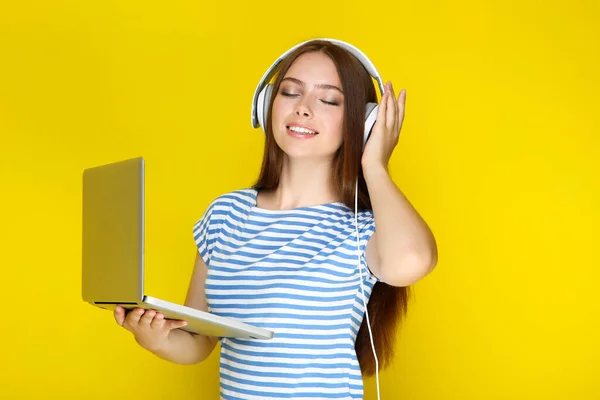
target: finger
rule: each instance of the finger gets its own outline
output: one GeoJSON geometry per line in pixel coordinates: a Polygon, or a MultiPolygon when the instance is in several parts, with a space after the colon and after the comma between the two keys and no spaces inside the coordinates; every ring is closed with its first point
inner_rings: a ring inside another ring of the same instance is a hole
{"type": "Polygon", "coordinates": [[[161,329],[164,325],[165,321],[164,319],[164,315],[161,313],[157,313],[154,317],[151,323],[151,328],[156,329],[161,329]]]}
{"type": "Polygon", "coordinates": [[[390,130],[394,129],[396,117],[395,119],[396,108],[394,104],[395,102],[395,95],[393,86],[390,82],[389,94],[386,103],[386,128],[390,130]]]}
{"type": "Polygon", "coordinates": [[[167,320],[166,323],[166,327],[170,330],[171,330],[183,327],[187,325],[187,321],[183,320],[167,320]]]}
{"type": "Polygon", "coordinates": [[[385,119],[387,100],[389,93],[388,85],[386,84],[378,109],[377,115],[376,120],[377,118],[377,123],[381,124],[385,124],[385,119]]]}
{"type": "Polygon", "coordinates": [[[136,308],[127,314],[126,320],[129,324],[134,325],[139,323],[141,317],[144,313],[145,310],[141,308],[136,308]]]}
{"type": "Polygon", "coordinates": [[[114,317],[117,323],[122,327],[125,319],[125,313],[124,308],[118,305],[117,305],[114,311],[114,317]]]}
{"type": "Polygon", "coordinates": [[[399,95],[397,105],[399,110],[398,115],[398,126],[397,131],[399,132],[402,127],[404,119],[405,113],[406,94],[406,90],[404,89],[403,88],[399,95]]]}
{"type": "Polygon", "coordinates": [[[395,133],[398,134],[399,132],[400,125],[402,116],[402,112],[399,105],[400,99],[403,94],[404,89],[402,89],[398,95],[398,99],[394,101],[394,105],[396,109],[396,118],[395,133]]]}
{"type": "Polygon", "coordinates": [[[156,313],[154,310],[146,310],[146,311],[142,317],[140,319],[140,325],[149,326],[153,319],[156,313]]]}

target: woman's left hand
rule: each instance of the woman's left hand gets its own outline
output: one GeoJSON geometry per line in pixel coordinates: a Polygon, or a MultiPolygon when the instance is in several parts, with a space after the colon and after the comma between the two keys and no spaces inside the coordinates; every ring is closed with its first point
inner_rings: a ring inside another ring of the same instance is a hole
{"type": "Polygon", "coordinates": [[[401,129],[403,124],[405,107],[406,91],[402,90],[396,99],[392,84],[389,81],[386,86],[379,105],[376,122],[368,139],[365,146],[361,161],[363,168],[382,167],[387,170],[387,166],[393,151],[398,142],[401,129]]]}

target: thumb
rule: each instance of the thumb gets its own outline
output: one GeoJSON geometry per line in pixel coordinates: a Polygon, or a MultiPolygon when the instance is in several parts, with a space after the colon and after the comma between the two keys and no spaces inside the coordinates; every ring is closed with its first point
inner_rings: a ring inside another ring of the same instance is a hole
{"type": "Polygon", "coordinates": [[[122,326],[124,322],[125,318],[125,312],[124,308],[118,305],[117,305],[114,311],[114,317],[117,323],[122,326]]]}
{"type": "Polygon", "coordinates": [[[171,330],[175,329],[180,328],[187,325],[187,321],[183,320],[168,320],[166,326],[168,330],[171,330]]]}

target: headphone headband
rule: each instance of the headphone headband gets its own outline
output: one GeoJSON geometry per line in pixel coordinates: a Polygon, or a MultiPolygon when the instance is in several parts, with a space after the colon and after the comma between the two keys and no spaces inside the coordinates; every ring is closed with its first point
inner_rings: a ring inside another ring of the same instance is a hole
{"type": "Polygon", "coordinates": [[[257,105],[259,96],[264,87],[272,78],[276,69],[283,60],[293,51],[299,47],[307,43],[320,40],[328,41],[340,46],[356,57],[365,68],[372,78],[374,78],[377,82],[381,96],[384,92],[384,85],[381,76],[372,62],[363,52],[356,47],[340,40],[325,38],[318,38],[305,41],[294,46],[278,57],[265,73],[258,84],[253,97],[251,116],[251,122],[254,129],[260,126],[259,122],[257,105]]]}

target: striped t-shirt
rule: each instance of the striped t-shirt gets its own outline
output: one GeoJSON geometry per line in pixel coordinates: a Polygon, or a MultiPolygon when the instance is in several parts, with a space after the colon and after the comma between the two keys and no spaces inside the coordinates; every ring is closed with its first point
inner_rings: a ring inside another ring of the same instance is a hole
{"type": "MultiPolygon", "coordinates": [[[[257,191],[251,187],[221,195],[211,202],[201,219],[195,224],[193,232],[198,249],[208,267],[208,274],[205,284],[209,312],[275,331],[272,340],[220,338],[220,399],[245,399],[262,400],[290,398],[297,399],[363,399],[363,381],[355,350],[355,339],[364,316],[363,293],[360,283],[361,274],[357,267],[358,261],[354,210],[339,202],[297,208],[289,210],[267,210],[256,206],[257,191]]],[[[367,241],[375,229],[373,212],[359,211],[360,258],[366,303],[377,279],[366,266],[365,249],[367,241]]]]}

